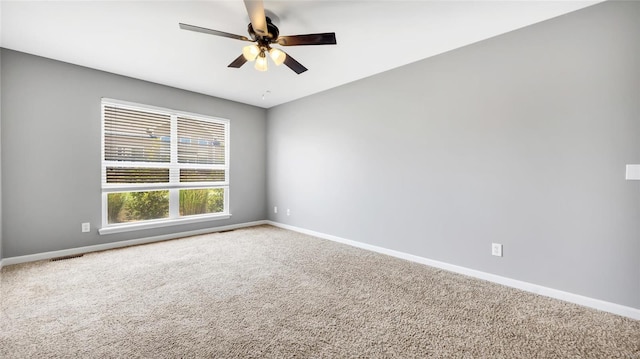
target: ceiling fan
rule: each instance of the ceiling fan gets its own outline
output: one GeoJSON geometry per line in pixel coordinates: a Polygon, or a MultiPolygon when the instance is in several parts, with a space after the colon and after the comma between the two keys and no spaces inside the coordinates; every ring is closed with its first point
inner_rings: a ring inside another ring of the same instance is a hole
{"type": "Polygon", "coordinates": [[[229,33],[182,23],[178,23],[181,29],[256,43],[243,48],[243,53],[227,66],[238,69],[248,61],[255,61],[255,69],[262,71],[267,71],[267,52],[276,65],[284,64],[299,75],[308,69],[280,49],[272,48],[272,44],[283,46],[316,45],[337,45],[335,33],[321,33],[300,35],[280,36],[278,27],[266,16],[262,0],[243,0],[251,22],[248,25],[249,37],[229,33]]]}

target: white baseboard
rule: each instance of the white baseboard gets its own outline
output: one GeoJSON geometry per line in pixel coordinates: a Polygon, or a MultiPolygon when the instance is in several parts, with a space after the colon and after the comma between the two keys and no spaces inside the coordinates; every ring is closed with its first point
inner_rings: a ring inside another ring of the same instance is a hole
{"type": "Polygon", "coordinates": [[[28,262],[30,262],[86,253],[130,246],[162,241],[167,240],[191,236],[218,232],[254,226],[268,224],[268,221],[257,221],[197,230],[143,238],[81,247],[55,251],[46,252],[28,255],[14,257],[10,257],[0,260],[0,269],[4,266],[28,262]]]}
{"type": "Polygon", "coordinates": [[[267,224],[320,238],[325,239],[376,252],[411,261],[460,274],[492,282],[526,291],[595,309],[638,320],[640,320],[640,309],[625,306],[559,290],[530,283],[451,264],[409,254],[347,239],[272,221],[267,221],[267,224]]]}

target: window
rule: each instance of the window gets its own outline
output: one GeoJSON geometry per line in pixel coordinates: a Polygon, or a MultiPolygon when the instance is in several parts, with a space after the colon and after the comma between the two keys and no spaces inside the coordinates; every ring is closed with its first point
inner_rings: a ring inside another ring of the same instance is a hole
{"type": "Polygon", "coordinates": [[[228,198],[229,186],[228,172],[229,164],[229,121],[221,119],[104,99],[102,103],[102,183],[103,225],[99,233],[112,233],[124,230],[147,228],[219,218],[229,218],[228,198]]]}

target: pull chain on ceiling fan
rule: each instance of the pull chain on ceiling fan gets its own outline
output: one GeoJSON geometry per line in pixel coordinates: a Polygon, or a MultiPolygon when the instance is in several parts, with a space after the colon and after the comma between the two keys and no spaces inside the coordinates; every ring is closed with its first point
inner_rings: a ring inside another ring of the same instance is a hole
{"type": "Polygon", "coordinates": [[[308,69],[280,49],[271,47],[272,43],[283,46],[318,45],[337,45],[335,33],[321,33],[300,35],[280,36],[278,27],[272,23],[271,19],[266,16],[262,0],[243,0],[251,22],[248,25],[249,37],[229,33],[182,23],[178,23],[181,29],[256,43],[244,47],[241,55],[227,66],[233,68],[239,68],[248,61],[255,61],[255,69],[262,71],[266,71],[268,67],[267,62],[267,53],[276,65],[284,64],[298,74],[304,73],[308,69]]]}

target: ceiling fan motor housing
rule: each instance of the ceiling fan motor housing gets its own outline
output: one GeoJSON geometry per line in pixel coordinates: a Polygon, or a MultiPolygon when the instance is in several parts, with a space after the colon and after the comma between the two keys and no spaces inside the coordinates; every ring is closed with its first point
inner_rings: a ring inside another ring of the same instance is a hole
{"type": "Polygon", "coordinates": [[[279,30],[277,26],[273,24],[271,19],[268,17],[266,17],[267,27],[268,36],[260,36],[256,34],[251,23],[248,24],[248,32],[253,40],[257,41],[261,44],[264,43],[268,44],[278,39],[279,35],[279,30]]]}

